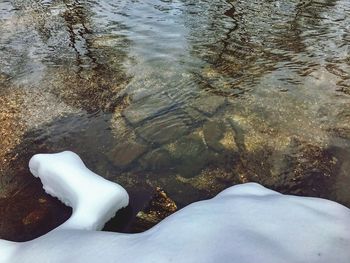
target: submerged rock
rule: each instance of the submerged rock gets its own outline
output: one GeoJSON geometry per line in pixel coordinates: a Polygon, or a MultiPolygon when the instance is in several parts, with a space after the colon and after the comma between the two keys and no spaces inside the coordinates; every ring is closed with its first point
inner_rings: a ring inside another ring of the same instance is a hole
{"type": "MultiPolygon", "coordinates": [[[[0,171],[2,176],[6,174],[3,171],[10,161],[8,155],[20,142],[22,138],[26,126],[22,118],[21,110],[24,106],[24,99],[25,94],[18,90],[11,92],[6,92],[1,88],[4,86],[0,86],[0,147],[0,171]]],[[[3,180],[0,184],[0,192],[3,182],[3,180]]]]}
{"type": "Polygon", "coordinates": [[[218,152],[225,150],[238,150],[238,148],[235,141],[235,134],[233,130],[232,129],[228,129],[225,123],[221,121],[213,120],[215,121],[210,121],[206,122],[203,126],[203,132],[205,140],[208,146],[218,152]]]}
{"type": "Polygon", "coordinates": [[[187,107],[185,110],[186,114],[188,114],[189,117],[192,118],[193,122],[198,123],[200,123],[204,121],[208,118],[206,115],[199,111],[191,107],[187,107]]]}
{"type": "Polygon", "coordinates": [[[129,122],[133,125],[135,125],[147,119],[150,119],[155,117],[161,113],[173,107],[172,101],[166,97],[159,97],[151,96],[136,102],[132,104],[124,110],[122,114],[127,120],[129,122]]]}
{"type": "Polygon", "coordinates": [[[35,210],[26,215],[22,220],[23,225],[39,225],[46,215],[47,211],[37,209],[39,210],[35,210]]]}
{"type": "Polygon", "coordinates": [[[203,170],[200,174],[192,178],[185,178],[181,176],[176,176],[176,180],[184,184],[191,185],[194,189],[205,192],[209,194],[209,196],[216,194],[226,188],[227,186],[236,184],[242,182],[239,177],[239,176],[234,173],[234,171],[225,170],[223,169],[215,168],[209,169],[209,168],[203,170]]]}
{"type": "Polygon", "coordinates": [[[201,97],[195,101],[194,102],[191,106],[209,116],[211,116],[217,112],[219,108],[225,104],[226,102],[226,98],[218,96],[204,96],[206,97],[201,97]]]}
{"type": "Polygon", "coordinates": [[[200,136],[195,134],[190,135],[182,138],[173,143],[166,145],[165,148],[169,153],[175,165],[177,171],[182,175],[186,177],[190,177],[194,176],[209,162],[211,155],[206,146],[204,142],[200,136]]]}
{"type": "Polygon", "coordinates": [[[55,198],[46,195],[42,189],[41,190],[42,185],[35,181],[24,188],[4,198],[0,197],[0,213],[1,217],[0,230],[0,238],[18,242],[31,240],[44,234],[57,227],[69,218],[71,214],[71,208],[66,207],[55,198]]]}
{"type": "Polygon", "coordinates": [[[166,172],[177,173],[185,177],[192,177],[197,175],[206,166],[211,162],[215,161],[219,158],[219,154],[213,151],[209,150],[203,138],[203,134],[196,132],[194,132],[189,135],[185,136],[152,151],[143,156],[140,160],[140,165],[146,169],[154,171],[156,170],[166,172]]]}
{"type": "Polygon", "coordinates": [[[159,144],[163,144],[177,139],[187,133],[189,129],[188,125],[180,118],[177,118],[176,114],[171,114],[164,116],[160,116],[151,122],[147,122],[141,126],[136,129],[136,133],[145,140],[152,144],[152,143],[159,144]]]}
{"type": "Polygon", "coordinates": [[[161,188],[157,187],[156,192],[149,204],[148,207],[138,213],[136,217],[136,221],[133,227],[134,232],[139,232],[143,231],[152,227],[168,216],[177,211],[177,206],[175,202],[167,196],[167,195],[161,188]]]}
{"type": "Polygon", "coordinates": [[[147,146],[144,145],[136,142],[125,142],[118,145],[109,152],[108,157],[113,164],[117,166],[122,168],[127,166],[129,165],[139,157],[147,150],[147,146]]]}
{"type": "Polygon", "coordinates": [[[159,148],[152,151],[151,151],[141,158],[140,163],[141,166],[146,169],[155,170],[171,169],[172,165],[172,160],[170,155],[169,152],[162,148],[159,148]]]}

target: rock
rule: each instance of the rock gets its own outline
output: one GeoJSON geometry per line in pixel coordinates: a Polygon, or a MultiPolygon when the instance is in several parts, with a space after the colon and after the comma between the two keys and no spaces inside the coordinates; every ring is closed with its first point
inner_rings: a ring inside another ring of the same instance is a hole
{"type": "Polygon", "coordinates": [[[136,133],[141,137],[147,141],[151,143],[162,144],[175,140],[188,132],[189,127],[179,118],[174,117],[174,119],[172,114],[171,116],[164,116],[151,121],[153,122],[148,122],[141,126],[136,129],[136,133]]]}
{"type": "Polygon", "coordinates": [[[47,216],[47,211],[40,209],[36,209],[38,210],[35,210],[26,215],[22,220],[23,225],[37,225],[41,223],[47,216]]]}
{"type": "Polygon", "coordinates": [[[204,114],[197,110],[193,108],[189,107],[184,110],[195,123],[200,123],[206,120],[207,118],[204,114]]]}
{"type": "Polygon", "coordinates": [[[349,139],[350,137],[350,128],[346,127],[333,127],[328,129],[327,128],[327,132],[329,132],[333,137],[337,137],[345,139],[349,139]]]}
{"type": "Polygon", "coordinates": [[[5,82],[11,78],[11,77],[3,72],[0,72],[0,83],[1,83],[5,82]]]}
{"type": "MultiPolygon", "coordinates": [[[[128,125],[125,119],[117,114],[114,114],[109,123],[110,124],[110,128],[114,138],[116,138],[116,142],[135,140],[137,136],[136,135],[133,130],[133,128],[128,125]]],[[[114,146],[117,143],[113,143],[114,146]]]]}
{"type": "Polygon", "coordinates": [[[140,161],[140,165],[145,169],[149,169],[154,171],[159,170],[167,169],[171,169],[173,163],[171,157],[168,152],[164,149],[160,148],[157,149],[152,151],[143,156],[140,161]]]}
{"type": "Polygon", "coordinates": [[[206,122],[203,126],[203,132],[205,140],[208,146],[218,152],[220,152],[224,150],[238,150],[238,148],[235,141],[235,134],[233,130],[228,128],[224,122],[213,120],[215,121],[210,121],[206,122]]]}
{"type": "Polygon", "coordinates": [[[165,148],[169,153],[177,170],[182,176],[187,177],[192,177],[196,175],[212,158],[211,154],[208,150],[203,140],[199,135],[195,134],[190,135],[182,138],[173,143],[166,145],[165,148]]]}
{"type": "Polygon", "coordinates": [[[216,194],[231,185],[239,182],[238,176],[236,176],[233,172],[218,168],[212,169],[204,169],[199,175],[192,178],[185,178],[177,175],[176,180],[182,183],[191,185],[195,189],[209,193],[211,196],[216,194]]]}
{"type": "MultiPolygon", "coordinates": [[[[0,234],[1,238],[18,242],[28,241],[43,235],[60,225],[71,216],[71,209],[65,206],[56,198],[54,198],[46,194],[42,188],[42,184],[26,171],[28,170],[24,168],[22,173],[17,171],[14,173],[8,172],[8,174],[12,176],[10,181],[11,185],[15,185],[14,191],[0,196],[0,215],[1,219],[0,228],[0,234]],[[17,174],[22,174],[22,176],[14,176],[17,174]]],[[[17,162],[22,164],[22,161],[16,160],[17,162]]],[[[18,166],[24,166],[24,164],[18,166]]]]}
{"type": "Polygon", "coordinates": [[[136,142],[125,142],[118,145],[113,149],[109,152],[108,157],[113,164],[121,168],[123,168],[129,165],[144,153],[146,152],[147,146],[140,144],[136,142]]]}
{"type": "Polygon", "coordinates": [[[334,160],[334,164],[339,170],[340,171],[334,184],[333,189],[335,189],[336,200],[344,205],[348,207],[350,207],[349,193],[350,185],[350,174],[347,172],[350,171],[350,151],[348,150],[344,150],[338,147],[333,147],[332,151],[334,151],[334,154],[339,157],[337,158],[333,155],[334,160]]]}
{"type": "Polygon", "coordinates": [[[218,96],[216,96],[212,95],[214,96],[209,96],[201,97],[195,101],[194,102],[191,106],[209,116],[211,116],[216,113],[218,109],[226,103],[226,98],[218,96]]]}
{"type": "Polygon", "coordinates": [[[225,130],[225,125],[223,122],[217,121],[207,121],[203,126],[203,132],[205,140],[208,146],[212,148],[217,151],[220,151],[224,149],[223,145],[219,142],[223,137],[225,130]]]}
{"type": "Polygon", "coordinates": [[[175,141],[167,144],[144,155],[139,161],[140,165],[145,169],[150,169],[153,171],[157,170],[164,172],[178,173],[185,177],[192,177],[197,175],[201,170],[205,166],[210,162],[216,160],[218,154],[212,151],[209,151],[203,139],[200,134],[194,132],[175,141]]]}
{"type": "Polygon", "coordinates": [[[139,101],[148,97],[152,95],[154,95],[155,91],[148,89],[144,89],[146,88],[142,89],[141,89],[136,92],[135,91],[132,97],[132,101],[135,102],[139,101]]]}
{"type": "Polygon", "coordinates": [[[177,211],[177,206],[175,202],[167,196],[167,195],[161,188],[157,187],[156,192],[154,196],[150,202],[147,208],[139,212],[136,216],[136,221],[133,227],[133,232],[141,232],[152,227],[168,216],[177,211]]]}
{"type": "Polygon", "coordinates": [[[171,100],[164,96],[162,97],[150,96],[146,98],[138,101],[132,104],[124,110],[122,114],[132,125],[136,125],[144,120],[151,119],[159,115],[159,114],[168,110],[174,106],[171,100]]]}

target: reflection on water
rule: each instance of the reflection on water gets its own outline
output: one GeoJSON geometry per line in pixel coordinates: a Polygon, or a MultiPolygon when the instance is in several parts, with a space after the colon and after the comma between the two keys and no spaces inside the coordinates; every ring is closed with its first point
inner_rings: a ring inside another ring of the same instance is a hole
{"type": "Polygon", "coordinates": [[[285,193],[325,197],[350,206],[349,186],[350,154],[350,57],[349,53],[350,29],[350,5],[347,0],[293,1],[175,0],[122,1],[62,0],[52,1],[24,0],[5,0],[0,3],[0,213],[0,237],[21,240],[30,239],[53,227],[69,216],[69,211],[38,191],[40,184],[31,177],[26,167],[29,157],[36,152],[52,152],[70,149],[81,155],[89,167],[109,179],[124,185],[131,194],[131,205],[119,225],[111,228],[131,232],[137,212],[146,206],[157,187],[161,187],[180,207],[197,200],[210,197],[230,185],[250,181],[256,181],[285,193]],[[38,230],[37,222],[46,222],[44,227],[38,230]]]}

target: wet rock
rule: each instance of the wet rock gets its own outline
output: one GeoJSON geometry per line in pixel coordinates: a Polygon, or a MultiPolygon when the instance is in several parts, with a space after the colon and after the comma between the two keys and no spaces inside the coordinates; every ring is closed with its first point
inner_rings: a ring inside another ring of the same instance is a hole
{"type": "Polygon", "coordinates": [[[224,149],[224,147],[220,142],[224,135],[225,129],[225,125],[223,122],[217,121],[209,121],[204,124],[203,128],[203,132],[207,145],[217,151],[220,151],[224,149]]]}
{"type": "Polygon", "coordinates": [[[129,87],[125,90],[131,96],[133,103],[135,103],[147,98],[151,96],[159,96],[159,94],[164,94],[163,85],[161,85],[154,80],[145,81],[141,80],[136,81],[140,82],[135,85],[135,81],[134,81],[128,85],[129,87]],[[134,86],[133,88],[131,87],[130,86],[134,86]],[[140,84],[144,83],[144,85],[140,84]]]}
{"type": "Polygon", "coordinates": [[[176,177],[177,180],[182,183],[191,185],[195,189],[209,193],[212,196],[218,193],[228,187],[241,182],[238,176],[235,175],[232,171],[228,171],[223,169],[213,168],[215,169],[204,169],[199,175],[192,178],[185,178],[181,176],[176,177]]]}
{"type": "Polygon", "coordinates": [[[145,169],[156,170],[171,169],[172,165],[172,160],[170,155],[165,149],[159,148],[157,149],[152,151],[146,154],[140,161],[141,166],[145,169]]]}
{"type": "Polygon", "coordinates": [[[3,84],[4,83],[11,78],[11,77],[3,72],[0,72],[0,83],[3,84]]]}
{"type": "Polygon", "coordinates": [[[334,146],[329,149],[335,154],[334,158],[338,161],[337,162],[336,165],[339,172],[335,181],[334,189],[334,193],[333,193],[336,201],[348,207],[350,207],[350,190],[349,192],[350,186],[350,173],[349,175],[350,167],[350,152],[349,150],[345,150],[341,148],[338,146],[334,146]],[[336,155],[338,158],[335,157],[336,155]]]}
{"type": "Polygon", "coordinates": [[[175,202],[167,196],[167,195],[161,188],[157,187],[156,192],[149,204],[147,208],[139,212],[136,216],[136,220],[133,227],[133,232],[140,232],[150,228],[155,225],[168,216],[177,211],[177,206],[175,202]]]}
{"type": "Polygon", "coordinates": [[[334,157],[332,153],[324,149],[318,145],[314,145],[302,140],[297,137],[293,137],[290,142],[287,148],[279,151],[272,147],[265,145],[260,150],[256,150],[245,156],[242,162],[243,166],[238,165],[235,167],[237,172],[241,174],[245,174],[248,181],[255,181],[284,193],[317,197],[328,198],[333,190],[336,171],[338,161],[334,157]]]}
{"type": "Polygon", "coordinates": [[[115,165],[122,168],[128,166],[145,152],[147,148],[148,147],[144,145],[136,142],[126,142],[118,145],[113,149],[109,152],[108,157],[114,165],[115,165]]]}
{"type": "Polygon", "coordinates": [[[113,117],[110,121],[110,128],[114,138],[118,141],[128,141],[135,140],[137,136],[136,135],[133,131],[132,127],[128,126],[124,118],[118,115],[120,114],[116,113],[115,113],[113,117]]]}
{"type": "MultiPolygon", "coordinates": [[[[339,116],[336,116],[340,119],[345,121],[345,120],[349,121],[350,119],[350,108],[344,108],[346,109],[342,109],[337,115],[339,116]]],[[[348,105],[344,105],[345,107],[348,105]]]]}
{"type": "Polygon", "coordinates": [[[217,112],[220,107],[224,106],[226,102],[226,98],[218,96],[204,96],[206,97],[201,97],[195,101],[194,102],[191,106],[209,116],[211,116],[217,112]]]}
{"type": "Polygon", "coordinates": [[[133,94],[132,99],[133,102],[136,102],[146,98],[147,97],[152,96],[150,95],[154,95],[155,91],[150,89],[141,89],[139,90],[133,94]]]}
{"type": "Polygon", "coordinates": [[[347,95],[350,95],[350,81],[348,78],[347,80],[343,80],[339,82],[339,86],[341,86],[336,90],[339,92],[341,92],[347,95]]]}
{"type": "Polygon", "coordinates": [[[233,130],[228,128],[224,122],[213,120],[215,121],[210,121],[206,122],[203,126],[203,132],[205,140],[208,146],[218,152],[225,150],[237,151],[239,149],[238,148],[235,141],[235,134],[233,130]]]}
{"type": "Polygon", "coordinates": [[[207,118],[204,114],[197,110],[193,108],[189,107],[185,109],[185,111],[190,117],[194,122],[199,123],[200,123],[206,120],[207,118]]]}
{"type": "Polygon", "coordinates": [[[39,225],[47,216],[47,211],[43,210],[36,209],[38,210],[35,210],[26,215],[22,220],[22,223],[25,225],[39,225]]]}
{"type": "Polygon", "coordinates": [[[11,193],[6,197],[0,197],[0,213],[1,217],[0,230],[0,239],[4,239],[19,242],[31,240],[47,233],[61,224],[69,218],[71,214],[71,208],[66,207],[57,199],[45,194],[42,188],[42,185],[29,174],[25,174],[25,178],[28,180],[32,180],[32,183],[27,181],[22,189],[17,188],[15,192],[11,193]]]}
{"type": "Polygon", "coordinates": [[[129,122],[133,125],[135,125],[147,119],[151,119],[168,110],[174,106],[170,99],[166,97],[159,97],[151,96],[146,98],[136,102],[136,103],[132,104],[124,110],[122,114],[127,120],[129,122]]]}
{"type": "Polygon", "coordinates": [[[67,104],[75,108],[81,108],[89,112],[93,112],[97,110],[102,110],[106,112],[112,112],[115,106],[117,106],[123,103],[123,98],[117,94],[124,88],[129,79],[129,77],[121,70],[100,64],[100,65],[92,70],[88,68],[79,74],[77,74],[68,67],[55,68],[54,70],[50,71],[45,80],[48,84],[50,91],[67,104]]]}
{"type": "Polygon", "coordinates": [[[200,136],[195,134],[191,134],[191,135],[184,137],[177,141],[173,143],[166,145],[165,148],[169,153],[177,170],[182,176],[187,177],[193,177],[213,158],[213,153],[209,152],[203,140],[200,136]]]}
{"type": "Polygon", "coordinates": [[[25,104],[23,99],[24,93],[16,90],[10,93],[4,92],[0,87],[0,137],[0,171],[2,176],[6,174],[2,172],[8,164],[9,160],[8,154],[20,143],[26,126],[22,120],[21,111],[25,104]]]}
{"type": "Polygon", "coordinates": [[[328,129],[327,128],[327,133],[328,132],[334,137],[339,137],[345,139],[349,139],[350,137],[350,128],[346,127],[333,127],[328,129]]]}
{"type": "Polygon", "coordinates": [[[194,132],[191,134],[183,137],[154,150],[144,155],[139,161],[141,166],[145,169],[156,170],[168,173],[178,173],[185,177],[191,177],[196,176],[209,162],[216,161],[219,155],[214,152],[209,150],[204,141],[201,133],[194,132]]]}
{"type": "Polygon", "coordinates": [[[180,119],[172,120],[172,116],[163,116],[159,118],[150,122],[148,122],[141,126],[136,129],[136,133],[141,137],[147,141],[151,143],[162,144],[175,140],[188,132],[189,127],[180,119]]]}

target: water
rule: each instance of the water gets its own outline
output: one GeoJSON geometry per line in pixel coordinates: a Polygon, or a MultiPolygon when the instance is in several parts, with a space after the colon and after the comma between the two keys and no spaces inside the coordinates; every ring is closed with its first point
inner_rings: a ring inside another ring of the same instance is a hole
{"type": "Polygon", "coordinates": [[[347,0],[293,1],[231,1],[227,0],[199,1],[168,0],[126,1],[59,0],[55,1],[3,0],[0,4],[0,204],[0,237],[14,240],[28,240],[57,225],[69,216],[70,211],[40,191],[40,183],[31,177],[26,166],[31,155],[38,152],[52,152],[70,149],[80,154],[89,167],[110,180],[120,183],[131,193],[131,205],[120,220],[109,228],[131,232],[136,213],[147,205],[156,187],[162,187],[180,208],[194,201],[211,197],[228,186],[244,182],[255,181],[285,193],[322,197],[337,201],[350,207],[350,160],[350,57],[349,53],[350,33],[350,4],[347,0]]]}

